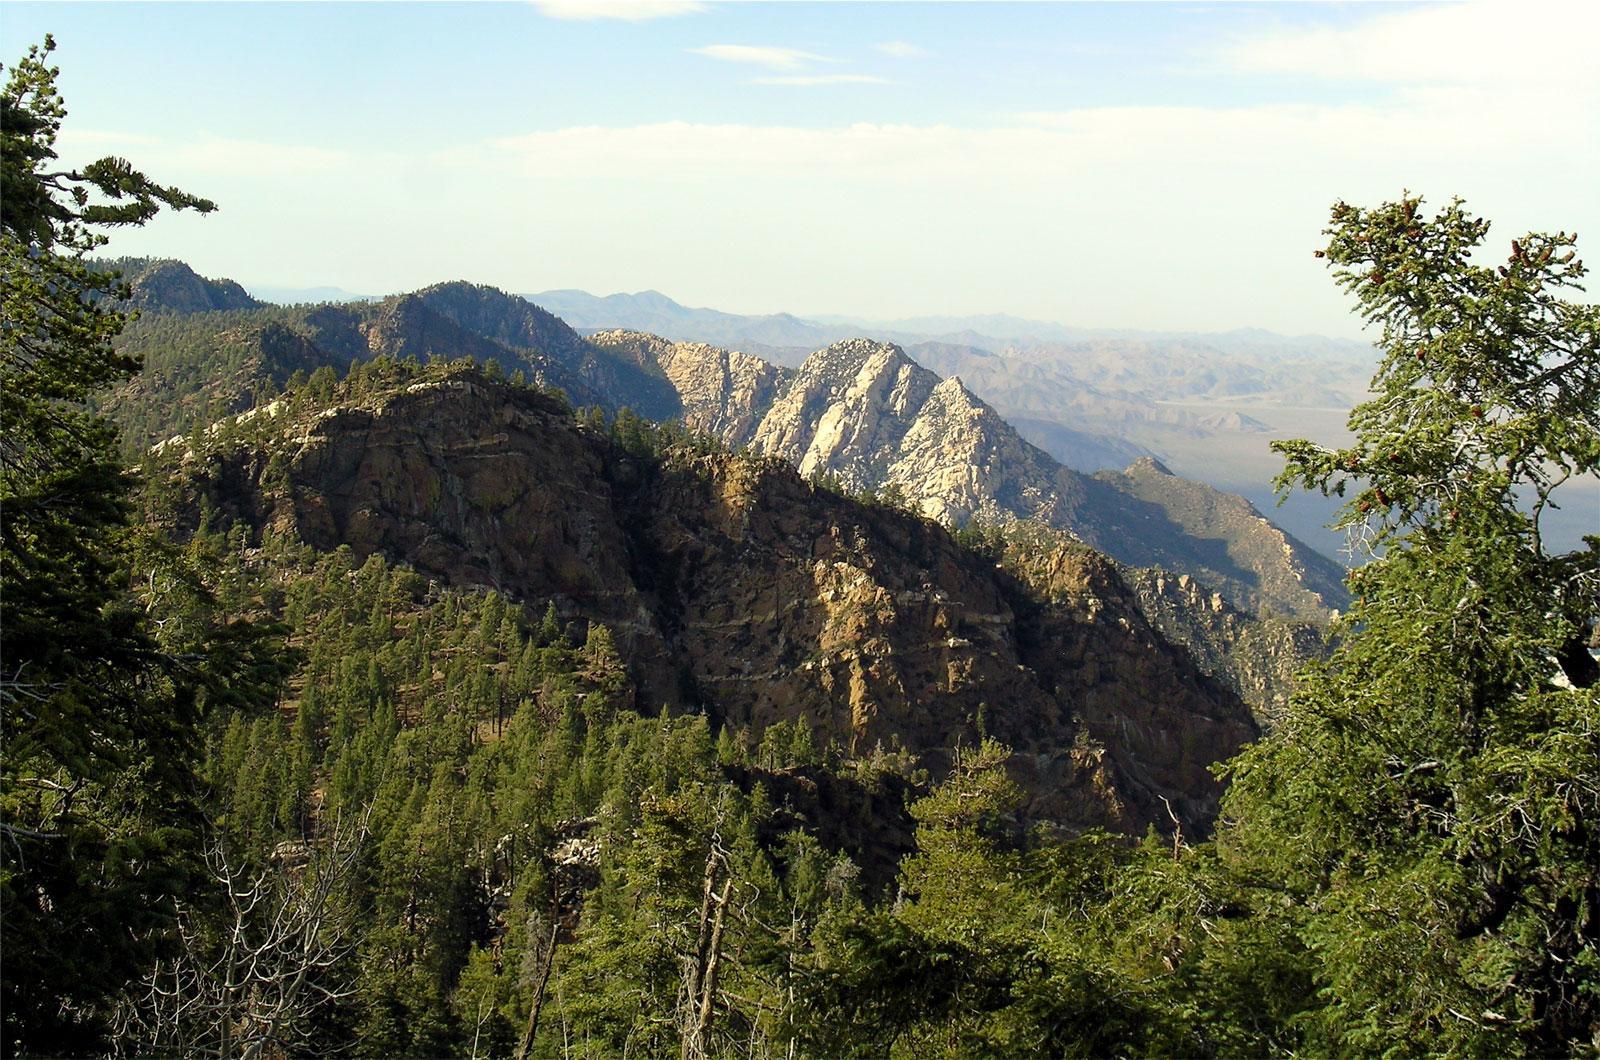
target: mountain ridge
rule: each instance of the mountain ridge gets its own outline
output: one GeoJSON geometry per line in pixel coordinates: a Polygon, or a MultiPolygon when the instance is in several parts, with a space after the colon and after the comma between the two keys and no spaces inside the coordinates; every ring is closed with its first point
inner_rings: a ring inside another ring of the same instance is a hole
{"type": "MultiPolygon", "coordinates": [[[[957,378],[941,379],[893,344],[853,338],[816,351],[789,379],[789,388],[764,409],[752,404],[748,395],[702,382],[697,391],[725,399],[685,407],[688,426],[717,434],[725,443],[784,458],[808,476],[826,476],[853,490],[892,489],[927,516],[958,526],[973,520],[1035,519],[1073,534],[1127,564],[1189,571],[1253,612],[1269,607],[1302,617],[1319,618],[1343,604],[1342,570],[1277,528],[1246,501],[1167,474],[1184,503],[1180,519],[1166,509],[1167,496],[1143,477],[1087,476],[1061,465],[1029,442],[957,378]]],[[[677,385],[694,378],[693,360],[716,367],[729,353],[703,344],[677,344],[638,332],[608,331],[591,336],[592,341],[641,356],[672,356],[677,385]]],[[[1147,457],[1130,470],[1160,466],[1147,457]]]]}
{"type": "Polygon", "coordinates": [[[142,311],[192,313],[261,308],[264,304],[256,299],[242,286],[231,279],[202,277],[185,263],[176,259],[123,257],[111,259],[96,259],[90,263],[94,268],[119,272],[132,291],[128,304],[130,308],[142,311]]]}
{"type": "MultiPolygon", "coordinates": [[[[1186,504],[1223,514],[1184,526],[1163,509],[1163,492],[1136,494],[1118,477],[1091,478],[1061,465],[1029,442],[959,380],[942,380],[893,344],[857,338],[821,348],[794,370],[708,344],[676,343],[639,332],[603,332],[586,339],[558,317],[511,294],[455,280],[377,302],[292,308],[264,307],[235,314],[195,313],[194,328],[225,327],[190,359],[174,365],[160,343],[144,350],[148,370],[138,384],[108,404],[127,423],[161,418],[172,397],[161,385],[172,378],[204,395],[176,394],[191,405],[190,424],[240,412],[259,400],[262,385],[281,387],[294,370],[305,370],[320,348],[334,369],[376,356],[428,358],[468,356],[565,392],[576,404],[634,408],[652,420],[683,418],[690,427],[789,460],[806,475],[825,476],[854,491],[891,490],[947,524],[1033,518],[1068,531],[1126,563],[1192,573],[1250,611],[1266,607],[1311,618],[1341,604],[1339,577],[1313,559],[1284,566],[1278,556],[1300,548],[1241,500],[1220,506],[1204,491],[1189,491],[1186,504]],[[1267,545],[1239,549],[1229,542],[1233,533],[1274,537],[1267,545]],[[221,377],[206,367],[220,358],[236,367],[221,377]],[[271,321],[276,331],[251,330],[271,321]]],[[[184,326],[168,315],[130,329],[134,340],[184,326]]],[[[183,431],[165,423],[143,431],[143,445],[183,431]]]]}
{"type": "Polygon", "coordinates": [[[292,538],[323,551],[348,545],[358,559],[379,553],[448,583],[489,585],[529,605],[550,601],[566,621],[604,622],[632,667],[645,710],[705,708],[723,722],[756,730],[800,718],[859,753],[900,740],[938,772],[949,748],[991,734],[1017,747],[1015,773],[1030,795],[1030,816],[1066,828],[1109,827],[1132,835],[1165,822],[1169,803],[1190,834],[1204,834],[1221,788],[1207,770],[1255,735],[1248,710],[1147,622],[1113,564],[1068,540],[1034,539],[1015,574],[961,545],[940,525],[888,506],[865,504],[806,482],[789,464],[773,458],[671,446],[651,452],[626,448],[575,420],[564,404],[465,367],[322,405],[291,402],[210,440],[164,451],[159,473],[219,530],[292,538]]]}

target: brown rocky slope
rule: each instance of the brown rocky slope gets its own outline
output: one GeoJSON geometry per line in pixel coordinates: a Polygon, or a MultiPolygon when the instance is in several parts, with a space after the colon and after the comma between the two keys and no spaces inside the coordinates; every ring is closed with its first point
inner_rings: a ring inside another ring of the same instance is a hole
{"type": "Polygon", "coordinates": [[[1151,627],[1111,562],[1068,542],[1032,557],[1028,582],[959,544],[939,525],[887,506],[867,505],[810,484],[781,460],[682,448],[660,455],[628,453],[539,393],[461,372],[291,422],[263,421],[262,436],[186,462],[180,476],[227,521],[296,536],[315,547],[384,553],[438,579],[492,585],[535,607],[551,599],[565,616],[609,625],[628,659],[645,709],[705,710],[721,721],[756,728],[800,717],[857,754],[901,743],[937,773],[950,748],[991,734],[1014,747],[1017,776],[1030,794],[1029,815],[1072,829],[1170,827],[1169,807],[1190,834],[1206,830],[1220,792],[1208,769],[1255,736],[1244,704],[1151,627]]]}

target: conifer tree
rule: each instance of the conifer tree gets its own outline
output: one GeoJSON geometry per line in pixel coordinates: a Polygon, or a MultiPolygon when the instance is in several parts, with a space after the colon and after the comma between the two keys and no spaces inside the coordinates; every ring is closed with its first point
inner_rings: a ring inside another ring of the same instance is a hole
{"type": "Polygon", "coordinates": [[[1299,1020],[1311,1052],[1385,1052],[1418,1047],[1460,1054],[1570,1054],[1600,1043],[1600,701],[1582,641],[1600,598],[1600,539],[1570,555],[1549,552],[1539,524],[1561,481],[1600,469],[1600,308],[1563,299],[1585,273],[1568,233],[1523,235],[1498,269],[1473,262],[1490,226],[1454,201],[1430,218],[1415,197],[1369,209],[1335,206],[1325,255],[1382,339],[1373,397],[1350,415],[1355,444],[1332,450],[1305,441],[1283,444],[1289,467],[1280,481],[1349,496],[1341,521],[1373,554],[1350,579],[1354,599],[1333,658],[1304,674],[1283,724],[1234,763],[1219,848],[1238,878],[1261,882],[1285,952],[1303,952],[1312,985],[1299,1020]]]}
{"type": "Polygon", "coordinates": [[[59,166],[54,146],[66,113],[48,57],[54,42],[48,37],[12,68],[0,95],[0,534],[0,624],[5,635],[0,680],[4,757],[0,769],[0,899],[8,962],[0,995],[6,1050],[60,1053],[96,1048],[107,998],[149,960],[191,863],[182,852],[193,840],[194,683],[165,665],[140,611],[117,577],[120,558],[127,550],[129,483],[117,461],[113,431],[84,401],[135,371],[138,362],[111,347],[125,320],[115,302],[125,291],[112,273],[92,268],[86,256],[105,243],[104,227],[144,224],[163,207],[209,212],[214,204],[153,182],[120,158],[103,158],[76,171],[59,166]]]}

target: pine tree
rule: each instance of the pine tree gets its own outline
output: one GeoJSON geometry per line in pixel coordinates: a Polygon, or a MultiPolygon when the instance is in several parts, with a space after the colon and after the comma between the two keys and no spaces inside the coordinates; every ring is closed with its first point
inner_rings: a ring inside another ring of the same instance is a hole
{"type": "Polygon", "coordinates": [[[1463,1055],[1566,1054],[1593,1049],[1600,1036],[1600,704],[1592,661],[1577,650],[1600,597],[1600,540],[1575,554],[1551,555],[1539,529],[1558,482],[1600,469],[1600,309],[1561,298],[1584,275],[1570,235],[1530,234],[1511,242],[1509,259],[1497,270],[1472,262],[1489,226],[1453,202],[1431,218],[1411,197],[1370,210],[1335,206],[1325,255],[1383,337],[1374,397],[1351,413],[1355,444],[1340,450],[1287,442],[1285,483],[1351,496],[1341,520],[1374,554],[1350,579],[1354,601],[1332,659],[1304,674],[1280,728],[1236,761],[1218,844],[1239,878],[1263,882],[1274,914],[1284,949],[1305,951],[1314,983],[1298,1022],[1312,1052],[1384,1052],[1418,1047],[1463,1055]]]}
{"type": "Polygon", "coordinates": [[[104,226],[141,225],[163,207],[209,212],[214,204],[154,183],[120,158],[104,158],[74,172],[56,169],[54,146],[66,113],[48,57],[54,42],[48,38],[13,67],[0,94],[0,437],[0,623],[4,631],[4,662],[0,677],[4,754],[0,777],[0,898],[8,967],[0,993],[6,1050],[57,1053],[96,1048],[106,999],[150,959],[192,862],[185,854],[198,823],[193,809],[195,687],[181,675],[174,684],[140,611],[116,575],[129,530],[129,483],[116,457],[115,433],[84,402],[137,369],[137,359],[116,353],[111,342],[126,321],[115,302],[125,291],[112,273],[92,268],[85,256],[105,243],[104,226]]]}

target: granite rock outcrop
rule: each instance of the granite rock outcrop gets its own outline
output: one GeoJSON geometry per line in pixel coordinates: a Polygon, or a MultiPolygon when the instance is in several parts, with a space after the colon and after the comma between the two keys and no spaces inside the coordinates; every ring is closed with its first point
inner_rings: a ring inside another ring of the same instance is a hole
{"type": "Polygon", "coordinates": [[[793,373],[751,356],[697,343],[676,343],[637,332],[607,331],[591,337],[595,344],[655,362],[679,392],[687,425],[715,435],[726,443],[785,459],[804,476],[819,478],[856,492],[885,491],[923,514],[951,525],[1031,519],[1061,530],[1133,567],[1157,566],[1195,576],[1244,610],[1322,621],[1345,600],[1340,566],[1288,537],[1242,498],[1175,476],[1147,457],[1122,472],[1087,475],[1065,467],[1019,434],[1017,430],[955,378],[942,379],[889,343],[853,338],[816,351],[793,373]]]}

